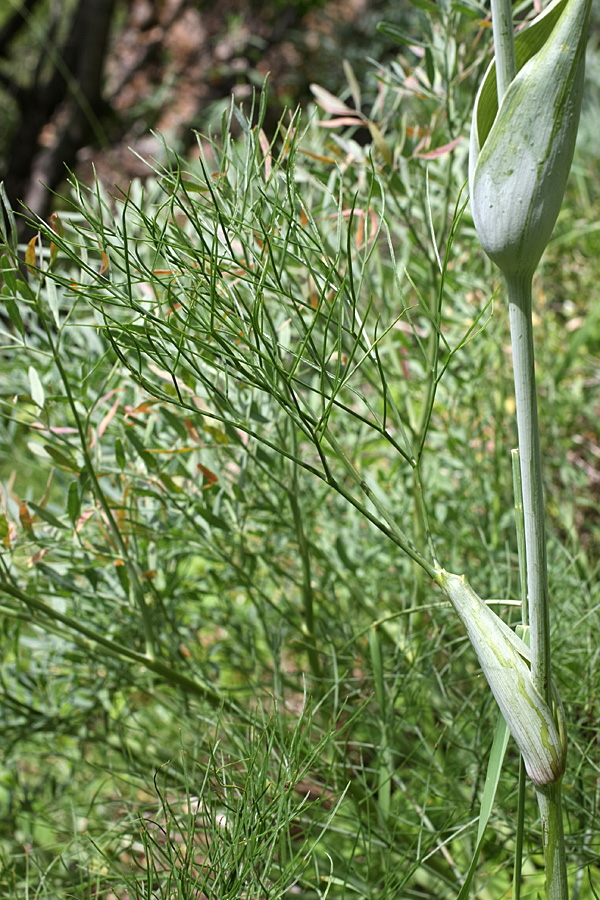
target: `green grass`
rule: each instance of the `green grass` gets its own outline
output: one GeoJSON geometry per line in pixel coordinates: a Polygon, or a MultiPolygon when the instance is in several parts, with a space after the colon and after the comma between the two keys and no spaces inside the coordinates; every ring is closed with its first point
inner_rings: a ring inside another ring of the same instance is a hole
{"type": "MultiPolygon", "coordinates": [[[[3,297],[9,299],[2,346],[2,721],[3,761],[0,778],[0,892],[14,898],[326,898],[456,897],[471,861],[497,711],[459,621],[426,576],[401,550],[407,536],[428,559],[431,543],[446,569],[466,573],[476,590],[516,623],[520,594],[510,456],[515,439],[507,313],[503,293],[477,246],[464,196],[465,141],[439,159],[422,160],[400,125],[399,70],[385,72],[382,108],[373,112],[395,160],[390,167],[376,146],[361,147],[340,127],[337,139],[303,115],[294,135],[274,134],[269,169],[256,125],[234,143],[228,132],[199,141],[205,160],[176,161],[123,199],[75,185],[47,278],[17,270],[7,221],[3,297]],[[36,406],[33,366],[44,388],[43,407],[36,406]],[[156,662],[144,657],[150,635],[156,662]]],[[[571,896],[591,900],[600,890],[597,814],[598,620],[595,454],[599,392],[598,230],[592,225],[597,196],[595,146],[582,144],[557,230],[537,279],[536,340],[548,524],[554,662],[569,727],[569,761],[563,786],[571,896]]],[[[471,895],[490,900],[510,896],[515,857],[519,753],[510,742],[471,895]]],[[[433,124],[433,149],[465,130],[474,86],[467,69],[482,66],[482,50],[468,42],[457,22],[460,63],[449,81],[439,77],[427,100],[402,96],[408,127],[433,124]]],[[[529,795],[525,810],[522,899],[539,897],[545,885],[537,808],[529,795]]],[[[49,270],[50,233],[42,228],[43,261],[36,249],[36,265],[49,270]]]]}

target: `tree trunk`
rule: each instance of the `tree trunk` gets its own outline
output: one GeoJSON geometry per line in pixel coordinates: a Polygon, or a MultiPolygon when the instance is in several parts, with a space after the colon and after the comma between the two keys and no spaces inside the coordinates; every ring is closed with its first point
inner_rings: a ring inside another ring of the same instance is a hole
{"type": "MultiPolygon", "coordinates": [[[[40,68],[32,84],[16,91],[21,111],[21,119],[13,144],[14,151],[6,181],[6,191],[16,209],[21,201],[36,215],[44,217],[48,214],[51,196],[47,188],[55,189],[65,176],[65,166],[72,168],[78,151],[90,138],[104,144],[105,136],[99,119],[102,109],[102,78],[112,18],[117,0],[80,0],[74,12],[70,31],[64,46],[56,49],[53,73],[41,84],[40,68]]],[[[21,233],[25,238],[25,225],[21,233]]]]}

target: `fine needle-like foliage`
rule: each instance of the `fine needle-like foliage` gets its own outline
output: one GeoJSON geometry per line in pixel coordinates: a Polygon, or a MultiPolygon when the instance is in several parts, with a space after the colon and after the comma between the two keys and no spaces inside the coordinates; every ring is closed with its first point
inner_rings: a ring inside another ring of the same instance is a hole
{"type": "MultiPolygon", "coordinates": [[[[0,524],[5,771],[0,795],[9,825],[0,834],[0,888],[13,897],[187,898],[350,898],[538,896],[544,889],[545,821],[517,787],[519,755],[539,794],[568,782],[566,857],[575,898],[595,896],[598,862],[592,797],[596,658],[591,634],[597,621],[597,571],[573,538],[574,526],[555,512],[550,579],[571,626],[555,642],[554,688],[539,689],[525,629],[514,632],[513,608],[526,603],[527,541],[515,538],[514,506],[525,506],[525,487],[513,493],[509,451],[514,442],[505,348],[507,324],[490,266],[479,255],[465,195],[467,132],[476,87],[471,75],[486,68],[485,31],[461,4],[423,14],[422,66],[405,58],[378,73],[378,92],[366,98],[348,66],[349,96],[341,101],[315,85],[319,114],[286,116],[272,136],[263,131],[267,92],[245,114],[232,107],[218,135],[198,136],[198,151],[186,160],[166,149],[147,181],[117,195],[70,177],[70,194],[26,248],[17,245],[14,212],[5,202],[2,229],[3,358],[9,377],[2,396],[4,422],[0,524]],[[357,127],[368,131],[368,144],[355,140],[357,127]]],[[[586,371],[563,364],[563,414],[586,371]]],[[[559,475],[549,494],[558,509],[559,475]]]]}

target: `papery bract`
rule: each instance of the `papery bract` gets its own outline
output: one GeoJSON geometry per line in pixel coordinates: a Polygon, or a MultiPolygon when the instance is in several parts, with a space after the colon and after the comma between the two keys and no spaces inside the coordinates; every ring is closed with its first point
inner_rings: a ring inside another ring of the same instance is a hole
{"type": "Polygon", "coordinates": [[[550,784],[559,780],[564,773],[566,761],[566,747],[563,728],[560,718],[563,714],[560,704],[555,714],[534,686],[526,659],[529,654],[528,648],[473,590],[464,577],[439,569],[437,580],[463,623],[487,681],[509,729],[521,752],[528,775],[538,785],[550,784]]]}

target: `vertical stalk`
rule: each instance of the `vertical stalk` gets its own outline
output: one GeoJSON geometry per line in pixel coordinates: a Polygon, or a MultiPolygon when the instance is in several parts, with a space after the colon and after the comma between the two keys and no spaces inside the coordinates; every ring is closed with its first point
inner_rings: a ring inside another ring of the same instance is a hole
{"type": "Polygon", "coordinates": [[[512,0],[492,0],[492,22],[496,69],[497,92],[499,105],[508,87],[516,75],[516,62],[514,44],[514,35],[512,15],[512,0]]]}
{"type": "Polygon", "coordinates": [[[546,874],[546,880],[547,900],[568,900],[568,887],[564,838],[561,795],[561,781],[545,786],[536,786],[537,799],[541,817],[542,835],[546,874]]]}
{"type": "MultiPolygon", "coordinates": [[[[507,278],[517,420],[525,544],[532,680],[540,694],[552,706],[549,612],[549,604],[543,494],[534,357],[532,314],[532,285],[530,276],[507,278]]],[[[568,888],[561,799],[561,781],[544,786],[535,785],[542,826],[542,837],[546,876],[547,900],[568,900],[568,888]]]]}
{"type": "Polygon", "coordinates": [[[532,315],[532,293],[531,278],[507,278],[516,404],[526,554],[532,681],[551,707],[549,601],[548,592],[543,488],[542,484],[534,358],[532,315]]]}

